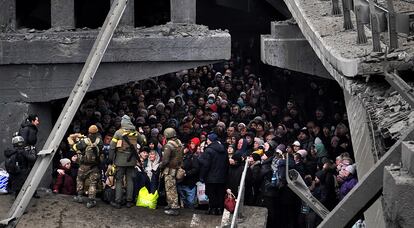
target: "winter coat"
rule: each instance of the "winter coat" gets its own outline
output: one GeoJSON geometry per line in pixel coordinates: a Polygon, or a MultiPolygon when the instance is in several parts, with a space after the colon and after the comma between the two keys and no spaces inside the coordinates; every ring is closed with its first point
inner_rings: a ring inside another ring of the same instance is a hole
{"type": "Polygon", "coordinates": [[[53,192],[68,195],[74,195],[76,191],[75,190],[75,184],[76,186],[74,179],[71,174],[71,170],[63,167],[60,167],[61,170],[62,168],[65,172],[65,174],[61,175],[62,174],[58,174],[55,184],[53,186],[53,192]]]}
{"type": "Polygon", "coordinates": [[[183,167],[185,171],[185,176],[183,180],[183,181],[179,183],[186,186],[194,187],[197,182],[199,181],[199,177],[200,167],[199,162],[197,156],[190,152],[187,152],[183,157],[183,167]]]}
{"type": "Polygon", "coordinates": [[[37,136],[38,128],[30,122],[28,121],[26,121],[21,124],[21,128],[19,130],[19,135],[21,135],[24,139],[26,145],[31,146],[35,146],[37,142],[37,136]]]}
{"type": "Polygon", "coordinates": [[[7,150],[5,151],[5,155],[6,157],[10,157],[13,153],[17,152],[17,156],[16,158],[20,169],[19,173],[13,174],[10,173],[9,184],[10,187],[12,191],[20,191],[33,166],[34,162],[35,162],[37,157],[36,155],[36,151],[32,149],[18,148],[13,149],[15,150],[7,150]]]}
{"type": "Polygon", "coordinates": [[[208,145],[204,152],[199,159],[200,165],[201,163],[201,168],[200,179],[206,183],[225,183],[227,175],[229,163],[228,158],[227,152],[223,145],[216,141],[208,145]]]}
{"type": "Polygon", "coordinates": [[[318,200],[329,210],[331,210],[335,207],[336,203],[335,179],[335,178],[331,170],[321,170],[316,173],[316,175],[320,181],[320,183],[317,187],[317,191],[319,191],[319,196],[318,200]]]}
{"type": "Polygon", "coordinates": [[[340,188],[339,194],[340,196],[340,200],[342,200],[348,193],[357,183],[358,182],[357,178],[350,174],[351,175],[347,177],[342,184],[340,188]]]}
{"type": "Polygon", "coordinates": [[[261,196],[268,197],[272,197],[276,196],[277,192],[277,188],[276,186],[272,186],[271,181],[273,174],[273,170],[271,166],[274,157],[269,157],[269,158],[263,161],[262,162],[260,166],[260,171],[259,176],[255,178],[255,183],[258,183],[260,186],[260,192],[261,196]]]}

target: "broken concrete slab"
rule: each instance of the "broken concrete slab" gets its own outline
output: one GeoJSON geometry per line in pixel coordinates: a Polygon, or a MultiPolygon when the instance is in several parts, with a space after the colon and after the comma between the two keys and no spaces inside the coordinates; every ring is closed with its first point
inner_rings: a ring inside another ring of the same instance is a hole
{"type": "Polygon", "coordinates": [[[313,50],[305,38],[286,38],[281,39],[273,38],[273,35],[261,35],[261,59],[263,63],[281,68],[287,69],[329,79],[333,79],[322,64],[315,54],[313,50]]]}
{"type": "MultiPolygon", "coordinates": [[[[67,97],[72,89],[82,69],[83,64],[44,64],[40,65],[16,65],[0,66],[0,79],[2,82],[0,85],[0,102],[46,102],[67,97]]],[[[137,81],[166,74],[169,73],[215,63],[220,60],[214,61],[187,61],[165,62],[147,62],[125,63],[102,63],[98,69],[89,91],[92,91],[124,84],[131,81],[137,81]]]]}
{"type": "MultiPolygon", "coordinates": [[[[366,44],[360,45],[356,45],[357,33],[353,30],[343,31],[342,25],[343,18],[330,15],[331,5],[331,1],[303,0],[295,0],[291,1],[285,0],[285,2],[302,31],[317,55],[331,74],[334,73],[327,68],[334,67],[342,76],[352,77],[359,75],[363,75],[380,74],[383,70],[383,60],[379,60],[374,63],[367,58],[372,50],[370,39],[366,44]],[[326,63],[329,62],[330,66],[326,63]]],[[[414,48],[413,42],[405,46],[405,50],[395,50],[396,53],[413,56],[414,48]]],[[[403,67],[411,67],[412,63],[394,60],[390,64],[392,67],[401,68],[399,64],[408,65],[403,67]]],[[[369,39],[371,35],[369,30],[365,28],[366,33],[369,39]]],[[[355,18],[352,17],[353,22],[355,25],[355,18]]]]}
{"type": "Polygon", "coordinates": [[[406,141],[408,142],[403,142],[402,147],[402,167],[403,169],[408,171],[409,175],[410,175],[414,176],[414,142],[412,141],[406,141]]]}
{"type": "MultiPolygon", "coordinates": [[[[103,58],[102,62],[128,62],[151,61],[198,61],[221,60],[229,59],[231,54],[231,38],[228,32],[217,30],[209,30],[206,26],[198,25],[180,25],[169,24],[161,26],[156,26],[149,28],[121,29],[116,32],[103,58]]],[[[27,33],[0,34],[0,65],[13,64],[84,63],[98,32],[97,30],[91,30],[89,31],[61,32],[46,31],[48,32],[35,33],[27,39],[27,33]]]]}
{"type": "Polygon", "coordinates": [[[291,19],[292,20],[282,21],[272,21],[271,24],[271,34],[274,38],[283,39],[297,39],[301,38],[305,39],[305,38],[302,33],[302,32],[295,21],[291,19]]]}

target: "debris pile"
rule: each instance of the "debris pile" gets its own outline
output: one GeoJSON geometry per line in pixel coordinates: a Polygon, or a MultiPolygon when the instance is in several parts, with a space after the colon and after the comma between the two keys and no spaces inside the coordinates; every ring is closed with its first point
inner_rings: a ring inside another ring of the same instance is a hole
{"type": "Polygon", "coordinates": [[[390,138],[394,140],[398,140],[408,126],[414,122],[414,112],[409,105],[399,93],[384,83],[369,83],[365,84],[359,83],[354,87],[355,91],[361,99],[374,126],[375,135],[379,135],[383,138],[390,138]]]}

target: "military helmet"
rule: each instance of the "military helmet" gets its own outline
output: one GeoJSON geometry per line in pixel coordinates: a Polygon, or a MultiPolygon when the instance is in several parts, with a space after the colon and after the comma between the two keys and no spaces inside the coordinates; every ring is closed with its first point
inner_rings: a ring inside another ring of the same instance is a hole
{"type": "Polygon", "coordinates": [[[168,139],[176,137],[176,133],[175,129],[171,128],[166,128],[164,131],[164,136],[167,140],[168,139]]]}
{"type": "Polygon", "coordinates": [[[18,136],[14,136],[12,139],[12,145],[15,146],[24,146],[24,138],[22,136],[16,135],[18,136]]]}

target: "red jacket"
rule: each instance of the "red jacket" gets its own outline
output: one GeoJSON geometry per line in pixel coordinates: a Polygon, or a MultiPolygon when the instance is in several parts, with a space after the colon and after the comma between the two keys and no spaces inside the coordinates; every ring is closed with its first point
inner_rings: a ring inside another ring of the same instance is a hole
{"type": "Polygon", "coordinates": [[[65,169],[64,167],[60,167],[61,170],[62,168],[65,172],[65,174],[61,175],[62,174],[58,174],[56,181],[53,187],[53,192],[58,193],[69,195],[74,195],[76,192],[75,187],[75,183],[73,178],[70,174],[70,170],[65,169]]]}

